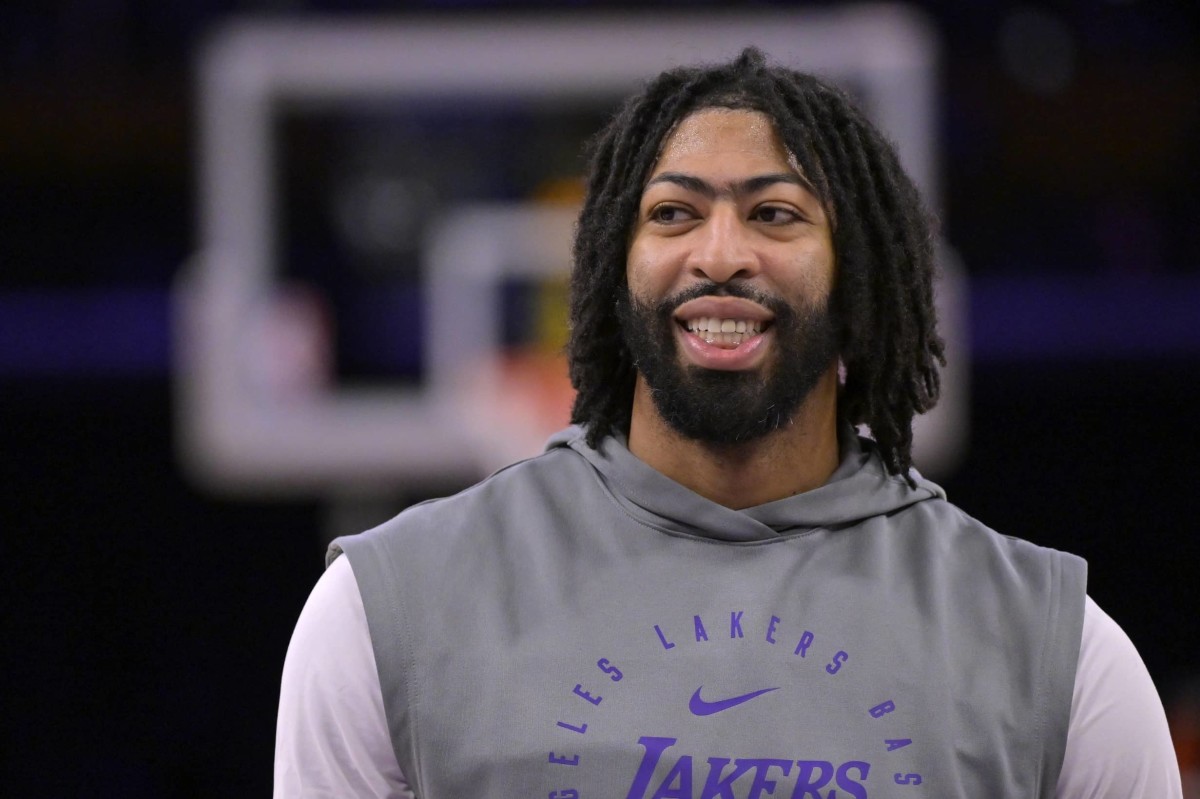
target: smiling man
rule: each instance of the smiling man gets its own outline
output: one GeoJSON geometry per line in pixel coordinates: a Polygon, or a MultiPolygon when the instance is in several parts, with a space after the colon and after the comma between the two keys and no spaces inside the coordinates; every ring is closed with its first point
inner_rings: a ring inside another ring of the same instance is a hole
{"type": "Polygon", "coordinates": [[[911,422],[936,402],[942,345],[934,326],[930,224],[891,147],[841,93],[809,76],[772,66],[751,49],[730,64],[666,72],[630,101],[597,139],[575,246],[570,354],[575,425],[552,438],[544,454],[512,466],[456,496],[417,505],[377,529],[333,542],[327,569],[300,617],[285,664],[276,750],[276,796],[501,797],[692,799],[883,797],[1180,797],[1179,776],[1160,701],[1133,644],[1086,595],[1086,568],[1081,559],[999,535],[948,503],[942,490],[911,468],[911,422]]]}
{"type": "Polygon", "coordinates": [[[769,116],[758,111],[711,108],[698,111],[682,120],[670,136],[643,192],[627,258],[627,292],[617,298],[618,319],[637,371],[628,436],[628,448],[644,462],[709,499],[734,508],[748,507],[822,485],[837,465],[837,333],[829,309],[836,271],[830,223],[819,199],[779,140],[769,116]]]}

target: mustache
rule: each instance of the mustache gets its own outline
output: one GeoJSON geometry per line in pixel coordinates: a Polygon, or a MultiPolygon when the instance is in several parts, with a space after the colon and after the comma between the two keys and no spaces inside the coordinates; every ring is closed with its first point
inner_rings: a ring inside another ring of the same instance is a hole
{"type": "Polygon", "coordinates": [[[770,310],[777,318],[790,316],[794,312],[791,306],[782,298],[772,295],[739,281],[734,281],[719,284],[711,281],[704,281],[663,299],[655,308],[655,312],[660,315],[670,316],[681,304],[703,297],[732,297],[752,301],[770,310]]]}

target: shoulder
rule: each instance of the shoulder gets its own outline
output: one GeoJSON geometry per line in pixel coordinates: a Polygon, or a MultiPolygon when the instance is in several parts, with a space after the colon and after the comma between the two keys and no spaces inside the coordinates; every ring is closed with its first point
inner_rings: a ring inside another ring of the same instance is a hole
{"type": "Polygon", "coordinates": [[[419,546],[433,532],[437,533],[440,549],[459,537],[477,538],[485,528],[492,530],[515,518],[526,518],[537,509],[559,502],[595,479],[587,462],[570,448],[556,447],[537,456],[509,465],[477,483],[453,495],[427,500],[411,506],[382,525],[362,533],[337,539],[331,544],[329,562],[343,551],[350,553],[355,548],[376,548],[394,545],[419,546]]]}
{"type": "Polygon", "coordinates": [[[553,561],[582,519],[596,519],[612,506],[612,499],[592,465],[574,449],[559,446],[505,468],[457,494],[416,504],[378,527],[359,534],[335,539],[328,548],[327,563],[344,554],[351,560],[370,615],[378,594],[390,597],[401,591],[415,604],[431,591],[440,595],[453,590],[464,590],[468,596],[488,584],[519,575],[530,564],[553,561]]]}
{"type": "Polygon", "coordinates": [[[989,571],[979,576],[1001,581],[1020,577],[1022,582],[1032,580],[1052,588],[1058,586],[1075,597],[1078,612],[1082,614],[1087,575],[1087,562],[1079,556],[999,532],[943,497],[935,497],[912,505],[903,512],[905,527],[923,538],[923,545],[935,552],[943,553],[966,568],[989,571]]]}

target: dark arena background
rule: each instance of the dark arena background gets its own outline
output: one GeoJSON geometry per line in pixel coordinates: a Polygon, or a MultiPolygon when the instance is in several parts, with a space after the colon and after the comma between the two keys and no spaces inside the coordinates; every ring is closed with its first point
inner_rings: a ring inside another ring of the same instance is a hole
{"type": "MultiPolygon", "coordinates": [[[[286,97],[265,106],[272,214],[263,217],[276,290],[258,312],[208,317],[205,270],[231,244],[212,233],[223,204],[208,199],[217,160],[242,150],[246,137],[210,138],[205,74],[226,31],[250,17],[264,24],[472,27],[514,36],[527,24],[639,24],[709,14],[727,22],[775,12],[916,19],[934,56],[928,139],[938,165],[929,174],[945,239],[961,266],[959,347],[963,399],[954,452],[928,469],[958,505],[999,531],[1087,557],[1090,593],[1137,644],[1167,706],[1190,796],[1200,796],[1200,596],[1197,498],[1200,487],[1200,13],[1194,4],[1123,0],[1043,4],[926,2],[865,12],[837,4],[660,2],[509,3],[466,0],[396,4],[377,2],[18,0],[0,5],[0,457],[2,794],[11,797],[248,797],[269,795],[278,683],[291,628],[321,568],[328,537],[374,525],[411,501],[456,490],[525,446],[508,439],[470,461],[452,436],[412,430],[436,455],[386,460],[405,445],[375,449],[381,438],[353,425],[374,418],[386,430],[388,397],[416,397],[441,374],[426,265],[431,241],[516,203],[561,222],[579,198],[580,142],[612,112],[612,99],[420,96],[391,105],[377,98],[286,97]],[[363,404],[304,426],[306,399],[356,392],[363,404]],[[196,344],[209,335],[234,366],[196,344]],[[232,407],[245,427],[222,428],[232,407]]],[[[555,419],[564,399],[552,366],[561,338],[561,280],[511,266],[524,250],[498,250],[490,378],[421,407],[503,429],[522,415],[555,419]]]]}

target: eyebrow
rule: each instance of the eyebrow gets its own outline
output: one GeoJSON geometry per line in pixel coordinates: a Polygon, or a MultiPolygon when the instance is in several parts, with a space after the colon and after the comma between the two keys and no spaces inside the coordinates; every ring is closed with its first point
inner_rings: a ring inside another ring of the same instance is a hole
{"type": "Polygon", "coordinates": [[[719,189],[712,184],[696,176],[678,172],[665,172],[656,176],[647,183],[643,191],[656,184],[669,183],[677,185],[688,191],[699,194],[709,199],[714,199],[720,195],[731,194],[736,198],[755,193],[777,183],[786,183],[799,186],[815,194],[815,190],[810,183],[797,174],[791,172],[769,173],[748,178],[719,189]]]}

